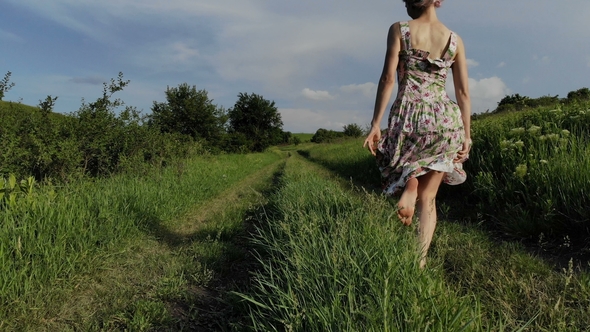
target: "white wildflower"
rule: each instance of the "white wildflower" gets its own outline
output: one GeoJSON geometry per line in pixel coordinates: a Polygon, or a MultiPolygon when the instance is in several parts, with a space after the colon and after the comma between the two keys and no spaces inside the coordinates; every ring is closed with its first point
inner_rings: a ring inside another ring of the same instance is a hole
{"type": "Polygon", "coordinates": [[[517,166],[515,170],[514,175],[522,179],[526,176],[528,169],[526,164],[521,164],[517,166]]]}
{"type": "Polygon", "coordinates": [[[531,134],[536,134],[540,132],[541,128],[541,127],[533,125],[526,130],[531,134]]]}

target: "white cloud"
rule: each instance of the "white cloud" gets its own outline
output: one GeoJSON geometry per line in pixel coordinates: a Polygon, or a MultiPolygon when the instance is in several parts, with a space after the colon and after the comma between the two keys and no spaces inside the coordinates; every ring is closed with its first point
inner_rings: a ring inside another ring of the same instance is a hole
{"type": "Polygon", "coordinates": [[[548,56],[544,56],[540,57],[534,54],[533,59],[535,61],[539,64],[549,64],[551,62],[551,58],[548,56]]]}
{"type": "Polygon", "coordinates": [[[506,63],[505,62],[501,62],[495,67],[500,68],[502,68],[506,66],[506,63]]]}
{"type": "Polygon", "coordinates": [[[495,77],[486,78],[478,80],[470,78],[469,80],[470,92],[472,103],[472,112],[483,112],[487,110],[492,110],[497,107],[497,103],[504,97],[510,93],[510,90],[504,82],[499,77],[493,76],[495,77]]]}
{"type": "Polygon", "coordinates": [[[469,68],[470,66],[470,68],[479,66],[479,63],[476,61],[472,59],[467,59],[467,64],[469,68]]]}
{"type": "Polygon", "coordinates": [[[177,62],[187,62],[200,55],[199,51],[195,48],[191,47],[187,42],[178,41],[171,44],[171,49],[173,52],[172,59],[177,62]]]}
{"type": "Polygon", "coordinates": [[[374,98],[376,94],[377,88],[377,84],[370,82],[366,82],[368,83],[360,84],[353,84],[347,85],[340,87],[341,91],[347,94],[354,94],[359,93],[363,95],[364,97],[369,98],[374,98]]]}
{"type": "Polygon", "coordinates": [[[126,50],[127,53],[124,56],[126,61],[138,67],[150,72],[157,72],[174,70],[177,71],[192,71],[200,65],[205,61],[197,47],[197,41],[191,40],[176,40],[165,42],[157,41],[126,50]]]}
{"type": "Polygon", "coordinates": [[[306,88],[302,90],[301,94],[306,98],[311,100],[318,101],[333,100],[335,97],[331,95],[328,91],[324,91],[320,90],[315,91],[308,88],[306,88]]]}
{"type": "Polygon", "coordinates": [[[100,85],[108,81],[104,78],[99,76],[86,76],[84,77],[71,77],[70,82],[81,84],[100,85]]]}
{"type": "MultiPolygon", "coordinates": [[[[497,103],[506,95],[510,94],[510,90],[501,78],[495,76],[488,78],[478,79],[469,78],[469,86],[472,110],[472,113],[477,113],[484,112],[487,110],[493,110],[497,107],[497,103]]],[[[447,92],[451,98],[454,98],[454,87],[452,83],[452,76],[450,76],[447,85],[447,92]]]]}
{"type": "Polygon", "coordinates": [[[8,41],[11,42],[24,43],[25,41],[24,39],[13,33],[0,29],[0,40],[8,41]]]}

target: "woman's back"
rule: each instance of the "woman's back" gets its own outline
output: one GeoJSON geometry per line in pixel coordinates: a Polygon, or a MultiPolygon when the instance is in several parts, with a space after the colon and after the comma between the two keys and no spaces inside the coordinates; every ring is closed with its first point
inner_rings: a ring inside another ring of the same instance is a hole
{"type": "Polygon", "coordinates": [[[451,34],[451,31],[439,21],[434,22],[422,21],[419,19],[408,22],[411,33],[410,37],[412,48],[429,52],[432,59],[441,59],[448,48],[451,34]]]}

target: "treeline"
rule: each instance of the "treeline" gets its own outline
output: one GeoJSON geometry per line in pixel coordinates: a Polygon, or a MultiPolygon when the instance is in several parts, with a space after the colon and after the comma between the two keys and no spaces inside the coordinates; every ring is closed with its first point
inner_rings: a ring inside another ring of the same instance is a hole
{"type": "Polygon", "coordinates": [[[366,132],[357,124],[354,123],[343,126],[343,131],[338,131],[330,130],[322,128],[318,129],[311,139],[310,141],[316,143],[328,143],[333,141],[338,138],[351,137],[356,138],[362,136],[366,132]]]}
{"type": "Polygon", "coordinates": [[[560,98],[559,95],[551,96],[543,96],[536,98],[531,98],[527,96],[522,96],[519,94],[506,95],[498,104],[497,108],[490,112],[489,110],[483,113],[473,114],[473,119],[483,118],[489,115],[507,112],[520,111],[542,107],[555,107],[558,105],[570,105],[582,102],[590,101],[590,89],[585,87],[568,93],[566,98],[560,98]]]}
{"type": "Polygon", "coordinates": [[[2,98],[14,85],[8,72],[0,83],[0,141],[3,147],[0,151],[0,178],[12,174],[19,178],[34,176],[37,180],[50,179],[65,181],[82,176],[103,176],[126,170],[140,171],[144,168],[154,166],[159,167],[166,166],[170,161],[196,154],[264,151],[269,146],[291,141],[291,133],[282,131],[283,122],[274,103],[256,94],[240,93],[234,108],[228,109],[213,104],[206,91],[184,83],[166,90],[166,101],[153,103],[150,114],[145,115],[113,96],[128,85],[129,81],[123,79],[123,73],[103,85],[102,96],[95,101],[88,103],[84,101],[78,110],[69,114],[54,113],[53,108],[58,98],[49,96],[35,107],[12,102],[3,102],[2,98]]]}

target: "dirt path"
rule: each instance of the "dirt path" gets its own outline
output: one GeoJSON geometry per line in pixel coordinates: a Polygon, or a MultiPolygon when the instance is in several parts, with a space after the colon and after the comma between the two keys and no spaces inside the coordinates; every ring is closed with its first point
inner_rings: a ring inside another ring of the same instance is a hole
{"type": "Polygon", "coordinates": [[[275,174],[286,163],[283,159],[256,171],[220,194],[176,219],[158,226],[153,235],[146,234],[130,240],[99,263],[91,275],[81,276],[75,291],[61,306],[59,317],[46,318],[46,330],[89,330],[112,331],[127,330],[142,331],[155,330],[178,331],[214,331],[225,330],[232,325],[239,325],[244,316],[228,302],[228,291],[242,287],[247,284],[254,259],[247,248],[246,227],[248,210],[265,202],[264,192],[272,187],[275,174]]]}

